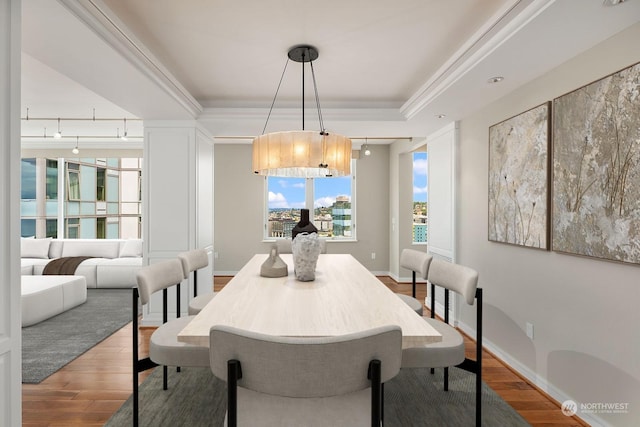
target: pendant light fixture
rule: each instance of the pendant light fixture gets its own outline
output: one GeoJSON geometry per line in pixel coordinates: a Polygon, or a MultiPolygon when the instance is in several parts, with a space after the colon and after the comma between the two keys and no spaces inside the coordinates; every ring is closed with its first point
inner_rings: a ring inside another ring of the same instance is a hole
{"type": "Polygon", "coordinates": [[[263,134],[253,139],[253,172],[258,175],[311,178],[316,177],[336,177],[350,175],[351,152],[352,144],[350,139],[344,136],[327,132],[323,123],[314,70],[312,62],[318,58],[318,51],[315,47],[308,45],[297,45],[289,50],[288,57],[263,130],[263,134]],[[289,60],[300,63],[302,67],[302,130],[283,131],[264,134],[278,94],[289,60]],[[310,66],[320,129],[316,131],[305,130],[304,86],[305,68],[307,62],[310,66]]]}
{"type": "Polygon", "coordinates": [[[57,131],[54,135],[54,138],[58,139],[62,138],[62,136],[60,126],[60,118],[58,118],[57,122],[58,126],[57,131]]]}
{"type": "Polygon", "coordinates": [[[78,144],[79,136],[77,136],[76,139],[76,144],[74,148],[72,149],[72,153],[77,155],[78,153],[79,155],[79,151],[78,144]]]}
{"type": "Polygon", "coordinates": [[[365,157],[366,156],[370,156],[371,154],[371,152],[368,145],[368,141],[366,137],[365,138],[365,143],[363,147],[365,157]]]}

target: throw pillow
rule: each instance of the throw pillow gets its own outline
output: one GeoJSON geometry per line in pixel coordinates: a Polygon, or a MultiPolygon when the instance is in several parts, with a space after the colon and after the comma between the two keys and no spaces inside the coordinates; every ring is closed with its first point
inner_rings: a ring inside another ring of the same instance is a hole
{"type": "Polygon", "coordinates": [[[23,238],[21,241],[21,258],[34,258],[49,259],[49,249],[52,238],[40,239],[23,238]]]}
{"type": "Polygon", "coordinates": [[[127,240],[123,243],[121,247],[119,256],[120,258],[131,257],[142,257],[142,240],[138,239],[130,239],[132,240],[127,240]]]}

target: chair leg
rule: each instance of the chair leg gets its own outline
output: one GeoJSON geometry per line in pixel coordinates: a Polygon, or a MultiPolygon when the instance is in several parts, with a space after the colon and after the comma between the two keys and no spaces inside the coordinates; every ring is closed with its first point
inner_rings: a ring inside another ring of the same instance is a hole
{"type": "Polygon", "coordinates": [[[449,369],[450,368],[446,367],[444,369],[444,391],[448,391],[449,387],[449,369]]]}
{"type": "Polygon", "coordinates": [[[138,379],[138,326],[138,289],[133,287],[133,292],[132,305],[133,309],[132,316],[132,332],[133,340],[132,338],[133,366],[133,393],[132,397],[133,401],[133,426],[138,427],[138,417],[139,411],[138,404],[139,400],[138,379]]]}
{"type": "Polygon", "coordinates": [[[381,386],[381,399],[380,414],[381,424],[384,425],[384,383],[382,383],[381,386]]]}
{"type": "Polygon", "coordinates": [[[163,390],[167,390],[168,388],[168,369],[166,365],[163,365],[163,390]]]}
{"type": "Polygon", "coordinates": [[[415,298],[416,296],[416,272],[414,271],[412,271],[412,297],[415,298]]]}
{"type": "Polygon", "coordinates": [[[368,377],[371,382],[371,423],[372,427],[378,427],[381,425],[382,417],[381,418],[382,410],[382,393],[381,370],[381,361],[376,359],[370,361],[369,368],[368,377]]]}
{"type": "Polygon", "coordinates": [[[237,380],[242,378],[241,364],[237,359],[227,361],[228,372],[227,374],[228,399],[227,420],[227,427],[237,427],[237,380]]]}

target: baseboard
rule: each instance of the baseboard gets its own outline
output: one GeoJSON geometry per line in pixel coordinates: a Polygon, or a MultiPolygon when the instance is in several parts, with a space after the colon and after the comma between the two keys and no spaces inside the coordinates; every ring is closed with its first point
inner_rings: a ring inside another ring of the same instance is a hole
{"type": "MultiPolygon", "coordinates": [[[[572,398],[544,379],[539,377],[538,374],[512,357],[498,346],[483,336],[483,348],[492,354],[498,360],[509,367],[513,372],[520,376],[533,386],[553,400],[558,406],[559,411],[562,403],[567,400],[572,400],[572,398]]],[[[574,415],[587,425],[595,427],[614,427],[598,417],[592,414],[581,414],[580,416],[574,415]]],[[[457,326],[460,330],[473,339],[476,335],[476,330],[463,322],[458,322],[457,326]]]]}

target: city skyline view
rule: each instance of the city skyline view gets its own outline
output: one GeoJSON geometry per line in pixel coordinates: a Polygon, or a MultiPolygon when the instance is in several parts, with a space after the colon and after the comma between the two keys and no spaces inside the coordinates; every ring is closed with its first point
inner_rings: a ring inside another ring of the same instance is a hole
{"type": "MultiPolygon", "coordinates": [[[[268,206],[269,210],[278,209],[298,209],[305,208],[305,178],[293,178],[271,177],[268,180],[268,206]]],[[[335,202],[337,197],[344,196],[351,198],[351,175],[346,177],[324,178],[318,178],[314,179],[314,208],[325,207],[331,207],[335,202]]]]}

